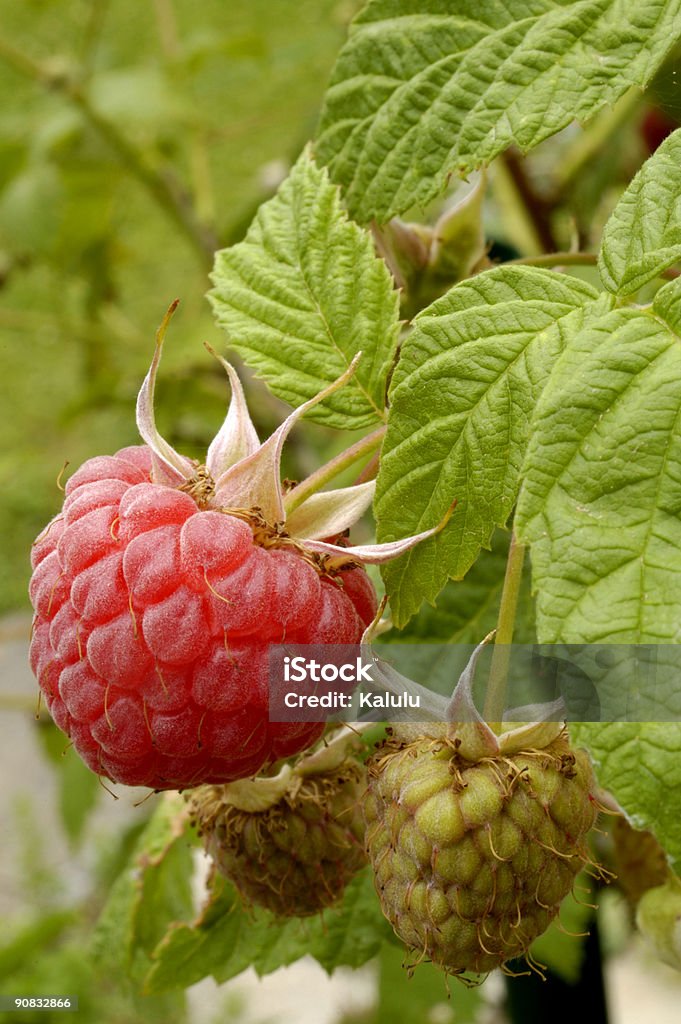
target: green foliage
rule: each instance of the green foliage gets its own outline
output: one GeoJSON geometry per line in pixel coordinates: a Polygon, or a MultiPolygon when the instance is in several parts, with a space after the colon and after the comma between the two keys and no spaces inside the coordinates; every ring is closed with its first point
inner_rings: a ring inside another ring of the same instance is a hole
{"type": "MultiPolygon", "coordinates": [[[[587,746],[592,755],[601,785],[610,791],[626,812],[635,827],[652,831],[667,853],[674,868],[679,872],[681,865],[681,790],[680,779],[681,725],[676,721],[612,722],[583,723],[570,729],[577,743],[587,746]]],[[[674,691],[678,695],[678,680],[674,691]]]]}
{"type": "Polygon", "coordinates": [[[398,323],[398,296],[385,263],[376,256],[369,236],[348,219],[340,204],[339,190],[329,183],[326,173],[318,169],[306,151],[299,160],[276,197],[261,207],[244,241],[217,254],[211,297],[218,323],[227,330],[229,344],[256,370],[276,395],[297,406],[314,396],[346,370],[358,350],[364,354],[352,380],[341,394],[334,394],[310,412],[309,417],[332,427],[358,428],[384,421],[386,380],[396,352],[398,323]]]}
{"type": "Polygon", "coordinates": [[[681,465],[680,401],[681,349],[679,338],[652,309],[606,310],[600,302],[574,331],[537,409],[518,515],[518,529],[532,545],[534,584],[538,589],[538,628],[541,641],[658,643],[677,640],[681,607],[681,538],[679,476],[681,465]]]}
{"type": "MultiPolygon", "coordinates": [[[[88,850],[72,847],[67,858],[59,856],[61,838],[57,829],[51,828],[47,845],[44,820],[37,825],[32,805],[24,806],[11,823],[12,832],[21,837],[25,900],[20,914],[3,914],[3,933],[0,945],[0,995],[66,994],[79,996],[78,1017],[85,1024],[153,1023],[180,1024],[185,1021],[184,1000],[181,995],[144,997],[132,989],[128,978],[111,963],[102,969],[95,965],[90,954],[93,924],[110,880],[110,870],[125,860],[131,838],[139,828],[138,822],[119,836],[120,826],[99,837],[105,844],[105,857],[99,862],[93,842],[93,829],[88,829],[88,850]],[[78,881],[76,893],[73,884],[75,877],[78,881]]],[[[63,1019],[63,1012],[22,1011],[22,1018],[33,1024],[55,1024],[63,1019]]],[[[20,894],[15,880],[14,899],[20,894]]],[[[58,776],[62,770],[55,765],[58,776]]]]}
{"type": "Polygon", "coordinates": [[[604,231],[599,262],[600,273],[606,287],[616,294],[627,296],[634,293],[681,257],[681,130],[668,137],[636,176],[621,198],[604,231]]]}
{"type": "MultiPolygon", "coordinates": [[[[660,289],[651,306],[613,309],[606,295],[569,324],[564,351],[538,404],[523,473],[524,481],[516,521],[521,536],[533,545],[534,584],[538,590],[538,632],[541,641],[669,643],[678,639],[679,587],[678,479],[681,457],[679,430],[679,283],[676,279],[660,289]]],[[[606,228],[601,259],[622,226],[628,223],[628,251],[641,284],[681,255],[681,240],[662,256],[660,219],[634,215],[640,191],[667,187],[668,165],[663,153],[652,157],[616,208],[606,228]]],[[[675,132],[665,144],[669,153],[681,135],[675,132]]],[[[622,281],[633,281],[622,269],[622,281]]]]}
{"type": "Polygon", "coordinates": [[[482,1002],[480,989],[475,987],[469,988],[460,983],[451,988],[446,985],[442,973],[430,963],[423,963],[409,976],[404,964],[404,953],[392,945],[383,945],[378,962],[379,976],[378,1003],[375,1013],[365,1024],[393,1024],[397,1021],[410,1021],[417,1022],[442,1019],[447,1024],[473,1024],[479,1017],[482,1002]]]}
{"type": "Polygon", "coordinates": [[[388,431],[383,449],[375,504],[379,540],[389,541],[436,525],[455,498],[458,505],[446,530],[385,567],[383,573],[396,625],[403,625],[425,599],[433,601],[449,577],[462,578],[478,556],[481,547],[488,547],[494,527],[506,525],[518,492],[520,466],[529,435],[529,423],[533,408],[563,343],[560,322],[597,295],[586,283],[541,269],[499,267],[460,284],[418,316],[404,346],[393,380],[388,431]]]}
{"type": "Polygon", "coordinates": [[[441,193],[449,173],[465,174],[496,156],[514,142],[525,152],[576,119],[583,122],[634,85],[646,85],[679,35],[681,8],[677,0],[578,0],[557,4],[550,0],[514,0],[502,4],[486,0],[465,0],[454,7],[445,0],[370,0],[355,22],[335,68],[318,131],[317,156],[330,167],[332,177],[345,186],[348,205],[357,219],[384,221],[416,204],[423,205],[441,193]]]}
{"type": "MultiPolygon", "coordinates": [[[[354,7],[329,0],[257,0],[231,5],[228,18],[222,0],[106,3],[77,0],[17,3],[1,0],[0,88],[5,99],[0,112],[0,331],[2,338],[0,508],[0,611],[27,604],[28,547],[62,502],[54,483],[66,459],[74,470],[85,458],[137,442],[133,400],[151,358],[155,328],[172,298],[183,301],[164,363],[167,374],[182,372],[182,415],[173,415],[174,439],[191,455],[200,457],[223,416],[226,393],[209,366],[201,342],[223,343],[204,298],[213,249],[239,238],[258,203],[271,194],[313,127],[324,83],[354,7]]],[[[161,424],[176,396],[161,388],[161,424]]]]}
{"type": "Polygon", "coordinates": [[[180,924],[172,927],[153,954],[155,962],[148,976],[145,990],[152,992],[191,985],[210,973],[220,984],[252,965],[260,976],[311,954],[329,973],[337,966],[359,967],[378,953],[383,942],[391,936],[391,930],[380,911],[369,872],[365,870],[350,883],[340,905],[312,918],[276,920],[268,911],[245,907],[232,886],[223,879],[216,878],[210,897],[199,918],[193,924],[180,924]]]}
{"type": "Polygon", "coordinates": [[[183,799],[177,794],[170,794],[161,800],[137,842],[132,855],[113,886],[107,903],[99,919],[94,937],[93,952],[96,962],[125,975],[127,971],[134,977],[140,978],[148,967],[147,958],[171,922],[190,917],[192,910],[190,882],[192,870],[190,842],[186,834],[186,809],[183,799]]]}
{"type": "MultiPolygon", "coordinates": [[[[406,640],[424,644],[476,644],[496,626],[509,546],[509,534],[497,529],[493,535],[489,551],[484,549],[464,579],[447,583],[438,596],[434,605],[423,604],[417,614],[400,630],[392,630],[380,638],[388,642],[401,642],[406,640]]],[[[524,577],[518,607],[514,637],[515,643],[530,644],[536,640],[534,617],[534,604],[530,591],[528,572],[524,577]]]]}

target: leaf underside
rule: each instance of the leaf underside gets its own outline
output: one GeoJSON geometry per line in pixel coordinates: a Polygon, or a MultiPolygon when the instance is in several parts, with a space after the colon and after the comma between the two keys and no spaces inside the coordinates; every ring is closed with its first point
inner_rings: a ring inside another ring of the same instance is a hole
{"type": "Polygon", "coordinates": [[[230,884],[218,876],[209,901],[197,921],[172,927],[154,952],[155,963],[147,979],[147,991],[156,992],[177,987],[186,987],[211,974],[220,984],[252,966],[262,976],[311,954],[329,973],[340,964],[357,968],[376,955],[384,941],[391,937],[391,930],[381,913],[370,872],[365,869],[349,884],[340,905],[310,919],[276,919],[268,912],[256,907],[246,908],[230,884]]]}

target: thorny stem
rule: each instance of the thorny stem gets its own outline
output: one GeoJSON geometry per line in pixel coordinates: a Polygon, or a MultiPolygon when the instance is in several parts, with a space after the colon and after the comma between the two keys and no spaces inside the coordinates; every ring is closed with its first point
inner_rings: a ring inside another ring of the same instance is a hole
{"type": "Polygon", "coordinates": [[[386,426],[381,426],[321,467],[290,491],[284,498],[285,507],[287,515],[297,508],[312,494],[316,492],[346,468],[352,465],[360,459],[374,451],[380,444],[386,431],[386,426]]]}
{"type": "Polygon", "coordinates": [[[500,604],[492,661],[483,712],[484,719],[494,728],[502,722],[505,705],[506,686],[511,653],[511,648],[525,553],[525,546],[517,541],[515,534],[512,534],[500,604]]]}
{"type": "Polygon", "coordinates": [[[218,243],[210,228],[200,222],[196,216],[191,198],[177,180],[153,168],[137,149],[119,130],[117,126],[102,116],[92,104],[87,94],[69,72],[35,61],[0,38],[0,58],[16,70],[47,88],[62,93],[78,108],[89,123],[109,145],[129,171],[146,189],[159,206],[177,225],[192,245],[205,269],[210,269],[218,243]]]}

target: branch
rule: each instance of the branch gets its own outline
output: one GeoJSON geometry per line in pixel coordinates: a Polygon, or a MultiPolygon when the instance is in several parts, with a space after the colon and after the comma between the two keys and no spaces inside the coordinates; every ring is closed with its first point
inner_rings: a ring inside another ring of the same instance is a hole
{"type": "Polygon", "coordinates": [[[196,215],[190,195],[174,177],[151,166],[140,151],[121,133],[117,126],[105,118],[94,108],[88,95],[62,64],[55,61],[40,63],[16,49],[0,38],[0,58],[20,73],[41,84],[45,89],[62,93],[80,110],[86,120],[108,144],[125,167],[140,182],[162,210],[172,219],[192,245],[203,266],[210,270],[218,243],[211,228],[200,222],[196,215]]]}

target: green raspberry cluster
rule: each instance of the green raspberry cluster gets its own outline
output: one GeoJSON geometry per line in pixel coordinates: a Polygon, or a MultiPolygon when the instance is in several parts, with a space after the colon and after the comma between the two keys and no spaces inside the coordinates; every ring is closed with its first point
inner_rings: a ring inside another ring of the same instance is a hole
{"type": "Polygon", "coordinates": [[[362,764],[348,758],[336,770],[295,778],[280,800],[260,811],[249,811],[236,806],[229,800],[230,786],[204,786],[194,792],[191,801],[192,814],[218,870],[233,882],[246,902],[263,906],[279,917],[310,916],[335,903],[341,898],[347,884],[366,863],[363,841],[364,831],[360,799],[366,788],[366,778],[362,764]]]}
{"type": "Polygon", "coordinates": [[[669,868],[664,850],[650,831],[634,829],[624,817],[616,817],[612,824],[612,837],[614,852],[614,865],[617,883],[634,907],[648,890],[664,884],[669,874],[669,868]]]}
{"type": "Polygon", "coordinates": [[[564,732],[545,748],[524,750],[509,756],[485,757],[474,763],[459,756],[456,738],[410,740],[389,739],[369,763],[370,789],[364,803],[367,848],[383,910],[397,934],[418,958],[428,958],[451,974],[484,974],[513,958],[526,954],[532,941],[547,928],[588,857],[584,839],[598,813],[591,794],[595,779],[586,753],[572,750],[564,732]]]}

